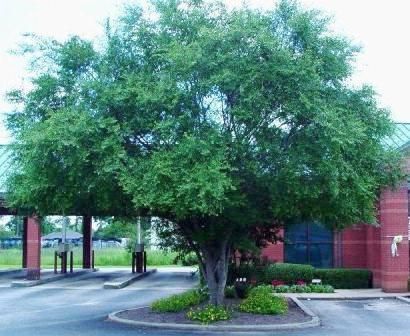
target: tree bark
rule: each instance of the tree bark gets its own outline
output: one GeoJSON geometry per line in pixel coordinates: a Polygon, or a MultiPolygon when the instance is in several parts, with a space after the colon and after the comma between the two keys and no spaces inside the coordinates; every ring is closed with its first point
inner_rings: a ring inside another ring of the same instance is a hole
{"type": "Polygon", "coordinates": [[[224,300],[224,291],[226,284],[230,249],[226,240],[216,247],[211,245],[201,247],[203,258],[203,271],[206,282],[208,286],[209,294],[209,303],[215,305],[222,305],[224,300]]]}

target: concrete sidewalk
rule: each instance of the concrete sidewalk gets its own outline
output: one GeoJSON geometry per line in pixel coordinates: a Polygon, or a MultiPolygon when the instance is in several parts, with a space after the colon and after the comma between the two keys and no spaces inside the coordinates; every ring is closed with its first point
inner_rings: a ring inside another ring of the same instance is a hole
{"type": "Polygon", "coordinates": [[[389,298],[406,297],[410,297],[410,292],[396,293],[387,293],[378,288],[374,289],[339,289],[335,290],[335,293],[284,293],[283,295],[287,297],[293,298],[317,300],[334,300],[357,299],[366,299],[389,298]]]}

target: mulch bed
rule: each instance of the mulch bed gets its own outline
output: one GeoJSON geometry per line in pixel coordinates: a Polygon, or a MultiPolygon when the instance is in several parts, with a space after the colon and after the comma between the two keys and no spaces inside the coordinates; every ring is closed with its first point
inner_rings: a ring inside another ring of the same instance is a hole
{"type": "MultiPolygon", "coordinates": [[[[311,318],[304,313],[292,300],[288,299],[289,309],[287,313],[282,315],[265,315],[244,313],[236,310],[234,311],[231,319],[226,321],[220,321],[210,324],[213,325],[255,325],[259,325],[298,323],[309,321],[311,318]]],[[[131,320],[155,323],[166,323],[189,324],[201,324],[195,321],[192,321],[186,318],[186,311],[175,313],[158,313],[154,312],[148,307],[144,308],[139,308],[122,312],[117,314],[118,317],[131,320]]],[[[226,304],[230,306],[233,306],[239,302],[234,300],[229,300],[226,304]]]]}

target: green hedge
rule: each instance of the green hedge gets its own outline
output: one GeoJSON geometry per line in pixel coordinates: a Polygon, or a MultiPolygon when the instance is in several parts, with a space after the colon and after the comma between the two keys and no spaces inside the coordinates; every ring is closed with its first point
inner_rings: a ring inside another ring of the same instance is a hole
{"type": "Polygon", "coordinates": [[[297,281],[302,280],[308,283],[310,283],[313,278],[314,274],[314,268],[310,265],[296,264],[280,263],[267,266],[264,273],[264,283],[270,284],[274,280],[278,280],[283,281],[288,284],[295,284],[297,281]]]}
{"type": "Polygon", "coordinates": [[[333,269],[314,269],[314,277],[321,279],[323,284],[330,285],[335,288],[344,289],[371,288],[372,286],[372,272],[368,270],[364,269],[348,269],[337,268],[333,269]]]}
{"type": "Polygon", "coordinates": [[[273,280],[277,280],[282,281],[289,285],[296,284],[297,280],[302,280],[309,284],[313,278],[317,278],[321,279],[324,285],[330,285],[335,288],[344,289],[372,288],[372,275],[371,271],[364,269],[316,269],[309,265],[281,263],[277,263],[265,266],[248,264],[244,264],[237,267],[234,264],[229,267],[227,284],[232,286],[237,278],[246,278],[248,282],[256,282],[256,284],[271,284],[273,280]]]}
{"type": "Polygon", "coordinates": [[[258,284],[271,284],[272,280],[278,280],[283,281],[289,284],[295,284],[298,280],[302,280],[306,282],[311,282],[314,274],[314,268],[310,265],[279,263],[264,266],[248,264],[244,264],[237,267],[234,265],[229,266],[227,285],[232,285],[237,278],[245,278],[249,281],[254,281],[258,284]]]}

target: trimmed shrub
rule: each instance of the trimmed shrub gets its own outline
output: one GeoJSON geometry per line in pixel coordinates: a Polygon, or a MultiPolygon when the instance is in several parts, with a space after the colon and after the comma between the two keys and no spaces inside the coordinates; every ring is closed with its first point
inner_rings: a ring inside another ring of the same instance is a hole
{"type": "Polygon", "coordinates": [[[372,275],[371,271],[364,269],[344,269],[341,268],[337,269],[314,269],[314,277],[322,280],[322,284],[330,285],[335,288],[344,289],[372,288],[372,275]]]}
{"type": "Polygon", "coordinates": [[[156,312],[179,312],[184,310],[188,308],[199,304],[203,302],[207,299],[207,295],[201,291],[196,289],[193,289],[180,294],[173,295],[167,298],[161,299],[154,301],[151,305],[151,309],[156,312]]]}
{"type": "Polygon", "coordinates": [[[330,285],[322,285],[310,284],[309,287],[313,293],[334,293],[334,288],[330,285]]]}
{"type": "Polygon", "coordinates": [[[227,320],[231,318],[231,312],[224,307],[212,305],[207,305],[204,307],[193,309],[191,308],[186,315],[189,320],[198,321],[203,324],[207,324],[223,320],[227,320]]]}
{"type": "Polygon", "coordinates": [[[273,288],[273,292],[278,293],[289,293],[290,291],[290,286],[286,285],[278,285],[273,288]]]}
{"type": "Polygon", "coordinates": [[[334,288],[332,286],[328,285],[317,285],[311,284],[309,285],[293,285],[289,286],[285,285],[276,286],[271,290],[275,293],[332,293],[334,292],[334,288]]]}
{"type": "Polygon", "coordinates": [[[281,284],[292,285],[310,284],[313,278],[317,278],[321,279],[323,285],[330,285],[335,288],[345,289],[368,288],[372,288],[372,275],[371,271],[364,269],[316,269],[310,265],[281,263],[277,263],[266,266],[256,266],[251,264],[247,264],[236,267],[233,265],[230,266],[228,274],[228,284],[232,286],[237,278],[246,278],[248,283],[255,279],[257,284],[271,284],[276,286],[281,284]]]}
{"type": "Polygon", "coordinates": [[[249,296],[264,295],[270,295],[274,292],[272,291],[273,287],[269,285],[259,285],[259,286],[252,288],[249,292],[249,296]]]}
{"type": "Polygon", "coordinates": [[[224,294],[225,298],[234,298],[236,297],[236,293],[235,288],[234,286],[226,286],[225,289],[224,294]]]}
{"type": "Polygon", "coordinates": [[[239,305],[239,310],[243,312],[251,313],[256,314],[268,314],[273,315],[286,313],[288,310],[288,304],[286,299],[280,296],[272,295],[272,287],[268,285],[263,286],[259,286],[254,288],[249,292],[249,296],[239,305]]]}
{"type": "Polygon", "coordinates": [[[282,281],[288,284],[295,284],[299,281],[303,281],[306,283],[310,283],[313,278],[314,274],[314,268],[310,265],[298,264],[278,263],[269,266],[265,268],[264,275],[264,283],[272,283],[272,281],[282,281]]]}

